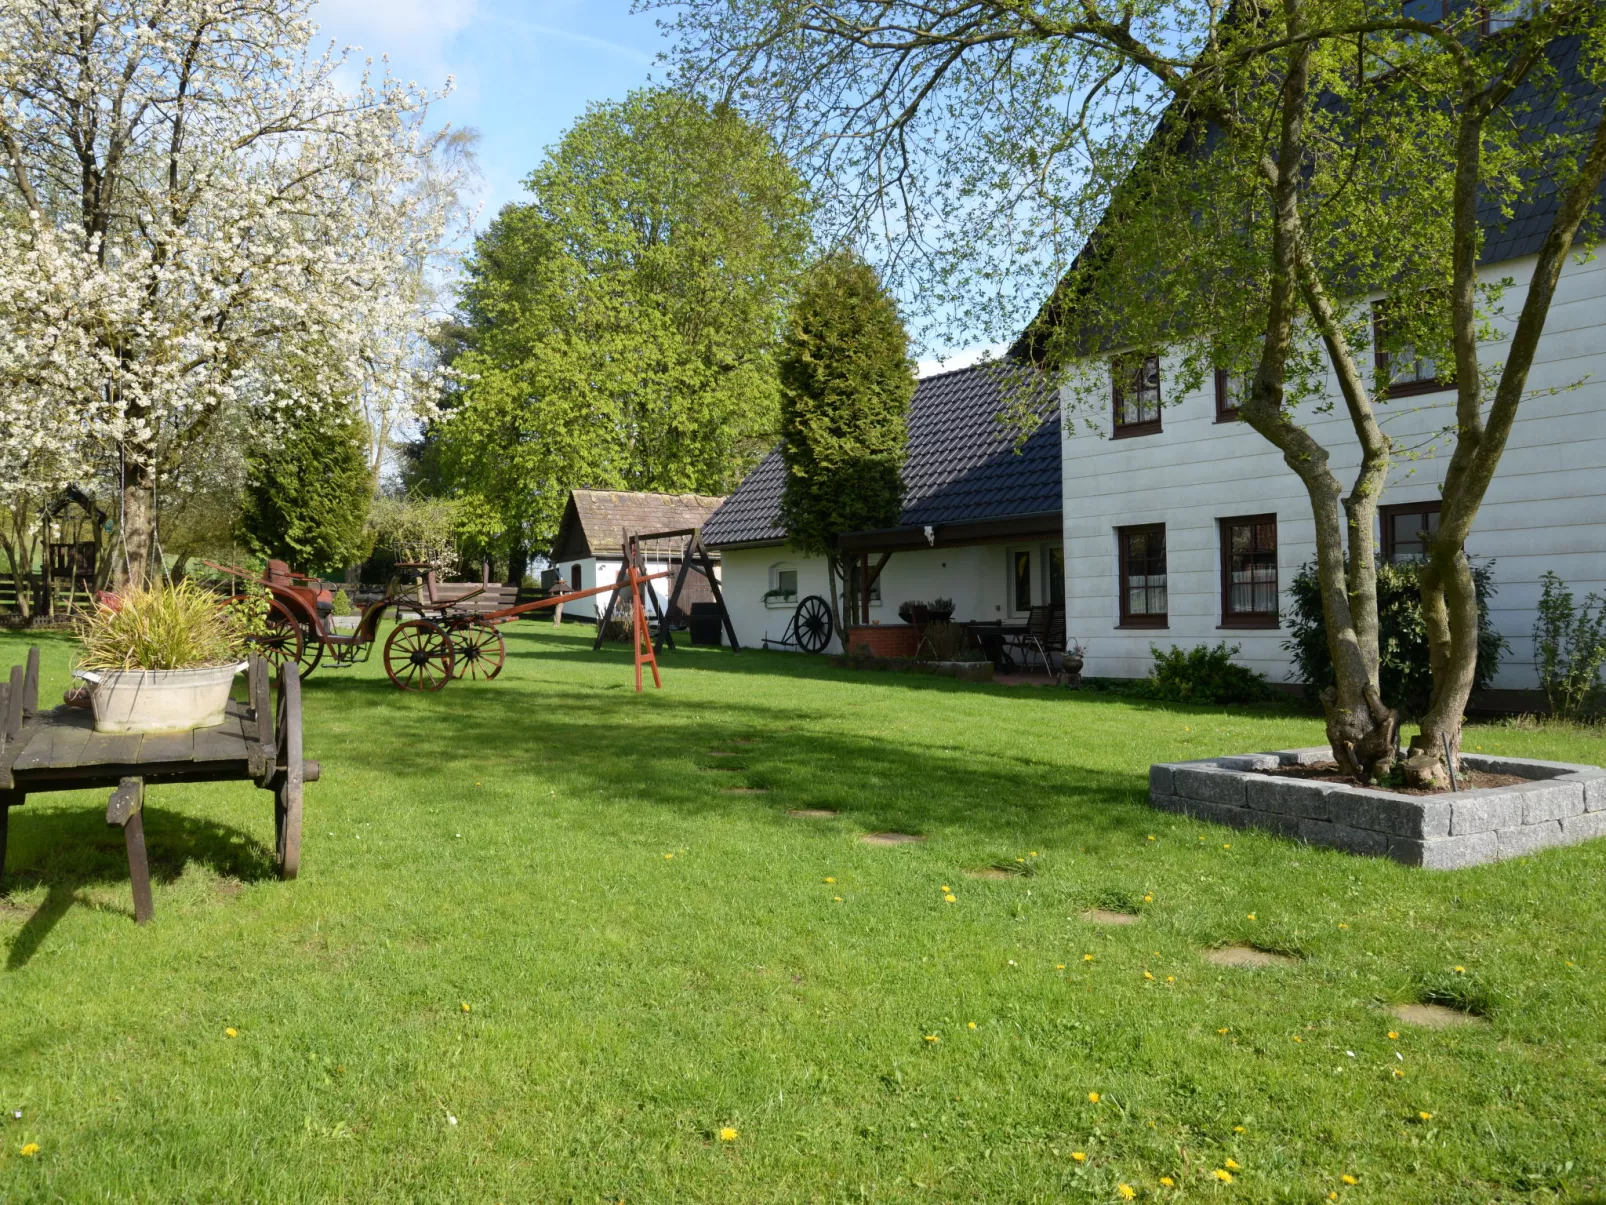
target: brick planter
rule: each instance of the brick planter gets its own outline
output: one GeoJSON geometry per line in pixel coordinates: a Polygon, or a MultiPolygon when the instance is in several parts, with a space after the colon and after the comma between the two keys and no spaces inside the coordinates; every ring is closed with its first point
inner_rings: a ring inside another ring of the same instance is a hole
{"type": "Polygon", "coordinates": [[[851,656],[859,656],[867,645],[871,656],[882,658],[912,658],[917,651],[920,637],[920,629],[912,624],[849,626],[847,630],[847,653],[851,656]]]}
{"type": "Polygon", "coordinates": [[[1257,827],[1311,843],[1434,869],[1455,869],[1528,854],[1550,846],[1570,844],[1606,835],[1606,768],[1463,753],[1461,762],[1471,769],[1520,777],[1530,781],[1509,786],[1427,795],[1407,795],[1376,789],[1266,775],[1255,770],[1332,761],[1330,748],[1320,747],[1150,766],[1150,804],[1158,808],[1236,827],[1257,827]]]}

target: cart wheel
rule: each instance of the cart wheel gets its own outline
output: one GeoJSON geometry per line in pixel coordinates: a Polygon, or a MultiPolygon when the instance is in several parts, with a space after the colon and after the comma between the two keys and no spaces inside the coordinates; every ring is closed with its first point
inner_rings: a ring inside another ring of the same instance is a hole
{"type": "Polygon", "coordinates": [[[476,680],[493,680],[500,672],[505,662],[505,642],[498,628],[490,624],[475,623],[452,631],[453,657],[453,676],[457,678],[469,677],[476,680]]]}
{"type": "Polygon", "coordinates": [[[279,692],[276,727],[280,765],[275,789],[276,861],[280,878],[284,880],[297,878],[301,838],[304,774],[300,676],[281,665],[279,671],[279,692]]]}
{"type": "Polygon", "coordinates": [[[439,691],[452,678],[454,665],[454,642],[449,634],[438,625],[426,620],[411,620],[396,626],[386,641],[384,656],[386,672],[394,684],[403,691],[439,691]]]}
{"type": "Polygon", "coordinates": [[[817,654],[823,652],[833,636],[833,624],[829,603],[823,598],[815,594],[804,598],[798,605],[793,618],[794,636],[799,648],[806,653],[817,654]]]}
{"type": "MultiPolygon", "coordinates": [[[[249,642],[254,645],[275,670],[287,662],[301,664],[308,655],[305,635],[289,610],[282,603],[269,599],[266,620],[267,631],[264,635],[250,637],[249,642]]],[[[300,670],[302,678],[309,674],[321,654],[321,645],[317,645],[309,664],[300,670]]],[[[250,602],[249,595],[232,596],[224,605],[229,606],[250,602]]]]}

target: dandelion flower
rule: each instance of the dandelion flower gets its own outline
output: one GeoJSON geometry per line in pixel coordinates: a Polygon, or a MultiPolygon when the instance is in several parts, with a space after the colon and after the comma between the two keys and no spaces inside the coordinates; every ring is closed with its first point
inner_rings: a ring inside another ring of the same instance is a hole
{"type": "Polygon", "coordinates": [[[924,1039],[927,1043],[937,1043],[940,1039],[938,1035],[934,1034],[927,1034],[924,1039]]]}
{"type": "Polygon", "coordinates": [[[40,1150],[40,1146],[36,1143],[30,1142],[22,1146],[19,1151],[20,1156],[31,1157],[37,1155],[40,1150]]]}
{"type": "Polygon", "coordinates": [[[225,1036],[231,1039],[238,1037],[238,1031],[232,1027],[225,1028],[225,1036]]]}
{"type": "Polygon", "coordinates": [[[1024,863],[1025,859],[1020,857],[1015,858],[1016,863],[1024,863]]]}
{"type": "Polygon", "coordinates": [[[1039,856],[1037,851],[1033,850],[1034,851],[1029,851],[1030,857],[1035,857],[1039,856]]]}
{"type": "Polygon", "coordinates": [[[735,1141],[739,1136],[739,1132],[735,1127],[725,1126],[720,1129],[719,1134],[719,1139],[726,1142],[735,1141]]]}
{"type": "Polygon", "coordinates": [[[1344,1184],[1352,1186],[1358,1184],[1358,1178],[1351,1174],[1345,1174],[1341,1176],[1341,1180],[1344,1184]]]}
{"type": "Polygon", "coordinates": [[[956,902],[956,896],[950,892],[950,893],[945,894],[944,899],[947,902],[956,902]]]}
{"type": "Polygon", "coordinates": [[[1151,894],[1146,894],[1144,897],[1144,902],[1153,902],[1154,896],[1151,894]]]}
{"type": "Polygon", "coordinates": [[[1214,1177],[1219,1181],[1223,1183],[1230,1183],[1234,1180],[1231,1172],[1223,1168],[1217,1168],[1213,1173],[1214,1177]]]}
{"type": "Polygon", "coordinates": [[[1400,1037],[1397,1031],[1388,1031],[1387,1036],[1389,1040],[1396,1040],[1400,1037]]]}
{"type": "Polygon", "coordinates": [[[1229,1158],[1224,1161],[1224,1166],[1231,1171],[1236,1171],[1241,1170],[1241,1165],[1237,1163],[1234,1159],[1229,1158]]]}
{"type": "Polygon", "coordinates": [[[1338,1195],[1337,1191],[1330,1191],[1328,1195],[1328,1200],[1338,1200],[1338,1195]]]}
{"type": "Polygon", "coordinates": [[[1089,1092],[1087,1098],[1090,1103],[1099,1103],[1101,1098],[1099,1093],[1095,1091],[1096,1092],[1089,1092]]]}
{"type": "Polygon", "coordinates": [[[1066,969],[1065,964],[1056,964],[1056,969],[1061,970],[1066,969]]]}
{"type": "Polygon", "coordinates": [[[1419,1111],[1418,1116],[1419,1120],[1426,1122],[1432,1119],[1434,1115],[1430,1112],[1426,1111],[1419,1111]]]}
{"type": "Polygon", "coordinates": [[[1247,914],[1247,919],[1254,922],[1257,918],[1255,912],[1251,912],[1247,914]]]}
{"type": "Polygon", "coordinates": [[[1338,926],[1339,929],[1344,929],[1346,930],[1350,928],[1349,924],[1340,922],[1338,926]]]}
{"type": "Polygon", "coordinates": [[[1076,1162],[1081,1163],[1085,1162],[1087,1157],[1085,1153],[1080,1151],[1073,1151],[1070,1157],[1076,1162]]]}
{"type": "Polygon", "coordinates": [[[945,884],[941,888],[941,892],[947,893],[952,890],[950,886],[945,884]]]}
{"type": "Polygon", "coordinates": [[[970,1021],[968,1024],[968,1028],[975,1031],[978,1027],[976,1022],[970,1021]]]}
{"type": "Polygon", "coordinates": [[[843,902],[843,897],[839,896],[833,897],[834,902],[843,902]]]}
{"type": "Polygon", "coordinates": [[[1128,1184],[1122,1183],[1117,1186],[1117,1195],[1124,1200],[1134,1200],[1137,1194],[1135,1190],[1128,1184]]]}
{"type": "Polygon", "coordinates": [[[671,853],[667,853],[663,856],[665,860],[672,860],[674,855],[671,853]]]}
{"type": "Polygon", "coordinates": [[[1233,1127],[1235,1133],[1246,1133],[1246,1127],[1242,1125],[1237,1125],[1233,1127]]]}
{"type": "Polygon", "coordinates": [[[1094,961],[1094,955],[1090,953],[1087,953],[1083,955],[1082,961],[1086,962],[1090,962],[1094,961]]]}
{"type": "Polygon", "coordinates": [[[1302,1044],[1303,1038],[1298,1035],[1294,1035],[1292,1039],[1294,1042],[1302,1044]]]}
{"type": "Polygon", "coordinates": [[[1174,1179],[1168,1176],[1163,1176],[1158,1179],[1160,1184],[1165,1187],[1174,1187],[1175,1183],[1174,1179]]]}
{"type": "Polygon", "coordinates": [[[1221,1035],[1224,1035],[1230,1032],[1230,1027],[1220,1027],[1217,1032],[1221,1035]]]}
{"type": "Polygon", "coordinates": [[[834,884],[837,880],[832,876],[828,876],[823,880],[827,884],[834,884]]]}
{"type": "Polygon", "coordinates": [[[1222,847],[1225,850],[1231,850],[1231,843],[1224,843],[1222,847]]]}
{"type": "Polygon", "coordinates": [[[1465,973],[1465,968],[1461,965],[1457,965],[1453,967],[1454,973],[1465,973]]]}
{"type": "Polygon", "coordinates": [[[1175,983],[1175,977],[1167,975],[1166,980],[1167,983],[1175,983]]]}
{"type": "Polygon", "coordinates": [[[467,1013],[471,1011],[471,1005],[467,1002],[462,1002],[461,1007],[463,1012],[467,1013]]]}
{"type": "Polygon", "coordinates": [[[1395,1068],[1393,1071],[1393,1077],[1397,1079],[1403,1079],[1405,1076],[1405,1072],[1399,1068],[1395,1068]]]}
{"type": "Polygon", "coordinates": [[[1143,975],[1146,980],[1151,980],[1151,981],[1155,978],[1152,972],[1144,971],[1143,975]]]}
{"type": "Polygon", "coordinates": [[[1147,838],[1148,841],[1154,841],[1157,839],[1152,835],[1148,835],[1147,838]]]}

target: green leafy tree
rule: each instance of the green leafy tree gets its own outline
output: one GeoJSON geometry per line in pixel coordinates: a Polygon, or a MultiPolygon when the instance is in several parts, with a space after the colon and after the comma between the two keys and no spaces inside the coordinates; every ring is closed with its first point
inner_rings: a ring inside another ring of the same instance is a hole
{"type": "Polygon", "coordinates": [[[533,199],[505,208],[478,242],[468,264],[462,323],[451,331],[448,357],[460,383],[429,435],[436,447],[422,457],[437,483],[482,514],[495,514],[508,549],[544,547],[554,535],[568,489],[578,486],[716,494],[731,489],[775,438],[779,408],[774,359],[784,316],[809,241],[808,204],[802,181],[764,131],[725,106],[711,107],[677,91],[650,89],[589,109],[526,182],[533,199]]]}
{"type": "Polygon", "coordinates": [[[836,545],[841,533],[895,526],[902,506],[901,470],[907,439],[907,411],[915,386],[906,331],[895,304],[871,266],[847,251],[837,251],[818,260],[806,274],[790,318],[779,363],[782,446],[787,472],[782,500],[782,520],[792,543],[804,552],[827,557],[833,579],[851,583],[850,558],[839,555],[836,545]]]}
{"type": "Polygon", "coordinates": [[[356,411],[332,405],[285,411],[277,425],[277,438],[256,447],[248,456],[238,527],[243,541],[258,555],[283,559],[304,573],[327,574],[363,560],[372,544],[366,529],[373,488],[367,457],[367,428],[356,411]]]}

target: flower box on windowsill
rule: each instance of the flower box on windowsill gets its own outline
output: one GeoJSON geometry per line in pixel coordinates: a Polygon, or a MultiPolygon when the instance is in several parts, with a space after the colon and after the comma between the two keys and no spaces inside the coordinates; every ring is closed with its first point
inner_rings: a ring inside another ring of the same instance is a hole
{"type": "Polygon", "coordinates": [[[767,609],[792,610],[796,608],[798,600],[797,595],[777,596],[765,595],[764,604],[767,609]]]}

